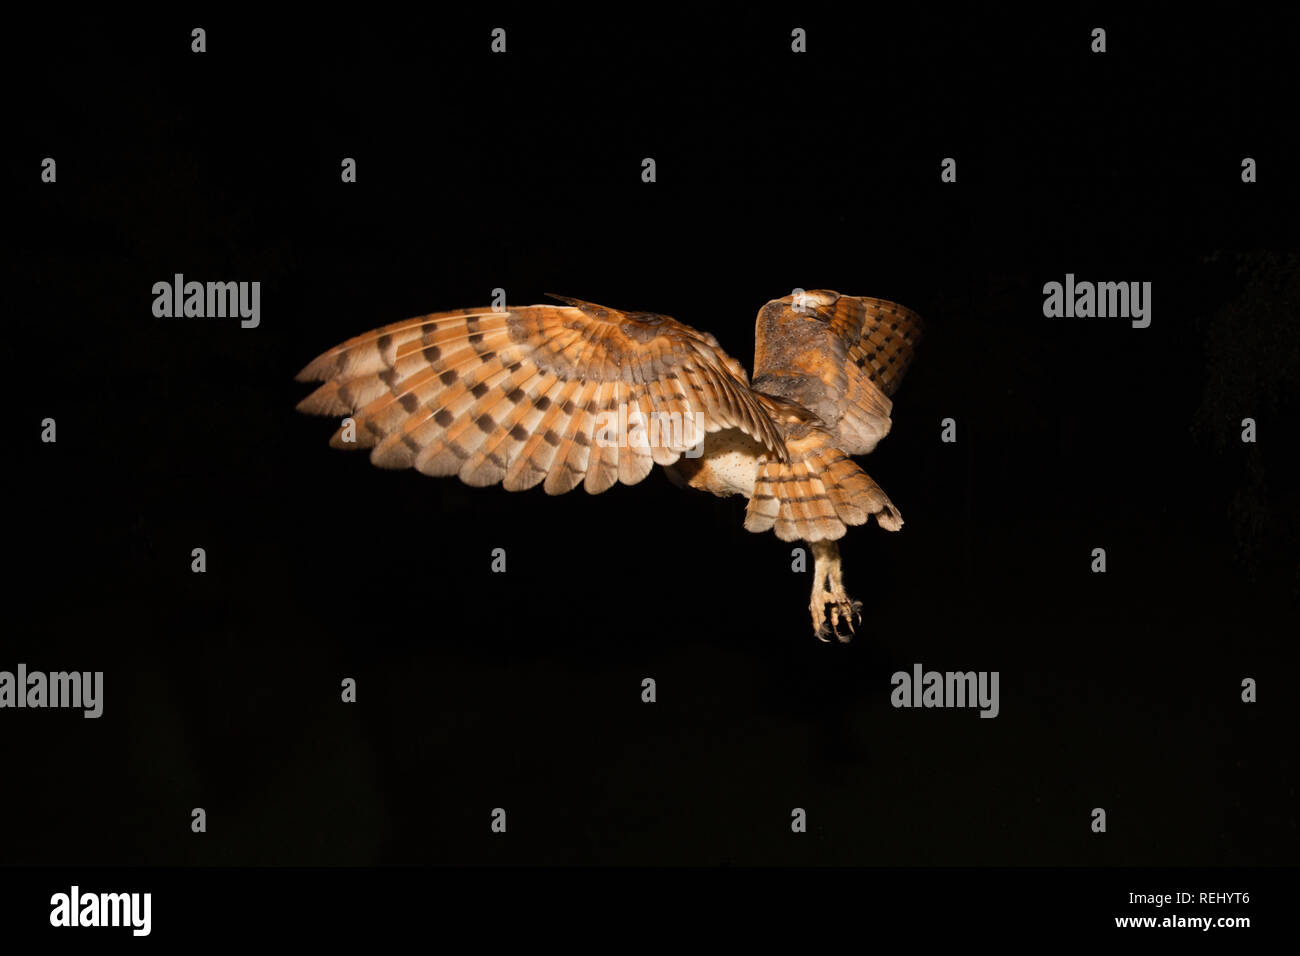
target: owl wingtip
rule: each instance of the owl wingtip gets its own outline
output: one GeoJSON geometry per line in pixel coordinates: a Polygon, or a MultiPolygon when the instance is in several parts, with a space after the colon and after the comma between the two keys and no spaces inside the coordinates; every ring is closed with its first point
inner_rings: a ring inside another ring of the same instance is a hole
{"type": "Polygon", "coordinates": [[[328,380],[334,358],[333,353],[326,353],[315,358],[301,369],[294,377],[295,382],[313,382],[328,380]]]}

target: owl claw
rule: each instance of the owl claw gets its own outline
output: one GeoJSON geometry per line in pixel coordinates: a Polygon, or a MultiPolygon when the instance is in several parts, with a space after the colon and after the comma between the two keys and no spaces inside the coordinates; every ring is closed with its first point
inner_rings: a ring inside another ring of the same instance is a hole
{"type": "Polygon", "coordinates": [[[832,635],[841,643],[849,643],[856,632],[855,625],[862,622],[862,602],[850,599],[846,596],[837,597],[828,593],[824,593],[816,599],[812,610],[815,636],[821,641],[829,643],[832,635]],[[826,605],[830,606],[829,624],[827,620],[826,605]]]}
{"type": "Polygon", "coordinates": [[[842,600],[838,599],[832,604],[831,617],[832,629],[839,642],[848,644],[855,632],[855,623],[861,623],[862,619],[861,609],[862,602],[852,600],[844,596],[842,600]],[[843,625],[847,627],[847,631],[840,631],[841,617],[843,625]]]}

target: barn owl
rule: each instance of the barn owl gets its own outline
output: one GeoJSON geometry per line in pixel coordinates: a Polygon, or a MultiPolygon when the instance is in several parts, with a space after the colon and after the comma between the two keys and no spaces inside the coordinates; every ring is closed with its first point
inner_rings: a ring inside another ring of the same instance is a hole
{"type": "Polygon", "coordinates": [[[458,478],[475,487],[500,483],[511,492],[541,484],[548,495],[583,487],[591,494],[643,480],[655,464],[665,466],[676,483],[722,496],[741,495],[748,499],[743,526],[754,533],[772,530],[783,541],[808,541],[815,560],[810,609],[815,636],[848,641],[861,621],[861,604],[846,594],[836,540],[874,515],[880,527],[893,531],[902,526],[900,511],[850,456],[870,453],[891,428],[892,396],[911,361],[923,325],[918,315],[890,301],[813,290],[770,301],[757,314],[754,379],[713,337],[662,314],[622,311],[567,297],[548,296],[562,303],[435,313],[391,324],[348,340],[309,362],[297,380],[323,383],[297,406],[302,412],[346,417],[330,443],[337,448],[367,448],[374,465],[458,478]]]}

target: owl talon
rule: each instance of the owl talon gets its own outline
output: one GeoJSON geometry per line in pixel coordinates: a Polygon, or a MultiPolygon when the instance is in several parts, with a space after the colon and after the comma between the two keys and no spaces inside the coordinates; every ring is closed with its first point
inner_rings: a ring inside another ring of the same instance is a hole
{"type": "Polygon", "coordinates": [[[862,622],[862,602],[846,598],[840,599],[829,593],[824,592],[815,597],[812,609],[814,632],[818,640],[829,644],[832,634],[839,643],[849,643],[856,632],[855,625],[862,622]],[[828,621],[826,607],[830,608],[828,621]]]}
{"type": "Polygon", "coordinates": [[[845,598],[844,600],[835,600],[832,606],[831,619],[834,633],[838,641],[842,643],[849,643],[855,633],[855,623],[861,623],[862,617],[861,612],[862,602],[845,598]],[[841,615],[843,625],[847,627],[847,631],[841,631],[841,615]]]}
{"type": "Polygon", "coordinates": [[[830,598],[829,594],[823,592],[820,594],[814,593],[812,602],[810,607],[812,616],[814,633],[818,640],[829,643],[832,630],[828,625],[825,609],[825,604],[830,598]]]}

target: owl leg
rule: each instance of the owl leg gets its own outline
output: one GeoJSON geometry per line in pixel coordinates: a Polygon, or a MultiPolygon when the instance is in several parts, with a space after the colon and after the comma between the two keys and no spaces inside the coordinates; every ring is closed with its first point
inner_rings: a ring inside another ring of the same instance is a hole
{"type": "Polygon", "coordinates": [[[828,641],[832,632],[840,642],[848,642],[854,632],[854,624],[861,622],[862,602],[852,600],[845,592],[842,581],[840,556],[835,541],[821,541],[811,543],[815,561],[811,603],[810,607],[815,634],[821,641],[828,641]],[[830,604],[830,622],[828,627],[826,608],[830,604]],[[847,631],[841,632],[841,624],[847,627],[847,631]]]}

